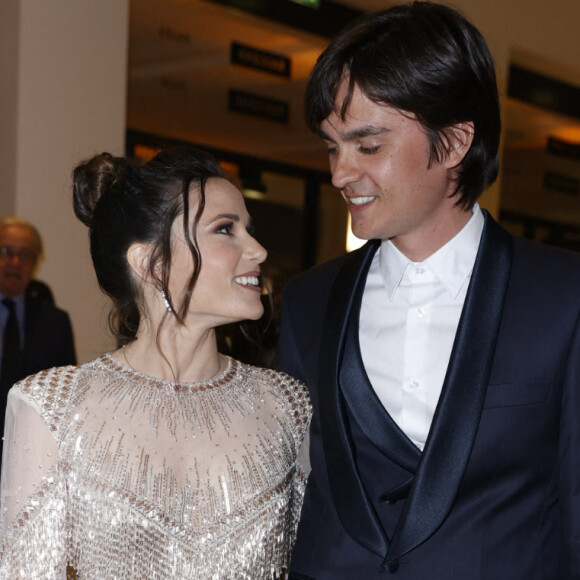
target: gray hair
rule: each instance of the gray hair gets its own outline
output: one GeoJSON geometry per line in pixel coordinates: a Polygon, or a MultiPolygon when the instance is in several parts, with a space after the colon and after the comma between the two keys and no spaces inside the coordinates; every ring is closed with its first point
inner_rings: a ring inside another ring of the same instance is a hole
{"type": "Polygon", "coordinates": [[[37,262],[44,256],[43,244],[42,239],[39,232],[37,228],[28,221],[23,218],[18,217],[14,216],[7,216],[0,219],[0,230],[6,227],[13,226],[19,226],[28,228],[33,234],[36,242],[37,262]]]}

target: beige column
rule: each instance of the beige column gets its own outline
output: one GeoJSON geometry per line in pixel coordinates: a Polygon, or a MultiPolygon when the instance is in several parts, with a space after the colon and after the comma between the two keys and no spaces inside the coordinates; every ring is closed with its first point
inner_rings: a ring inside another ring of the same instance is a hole
{"type": "Polygon", "coordinates": [[[115,154],[124,154],[128,33],[128,0],[0,0],[0,170],[0,215],[15,214],[30,220],[38,227],[44,239],[46,257],[37,275],[52,287],[58,305],[68,311],[72,319],[80,362],[91,359],[112,345],[106,322],[108,303],[100,294],[90,259],[87,230],[74,216],[71,198],[71,172],[75,163],[97,152],[107,150],[115,154]]]}

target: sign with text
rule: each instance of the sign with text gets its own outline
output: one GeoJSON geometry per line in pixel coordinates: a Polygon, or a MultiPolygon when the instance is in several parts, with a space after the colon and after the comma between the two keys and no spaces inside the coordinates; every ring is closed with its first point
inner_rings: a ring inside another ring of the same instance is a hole
{"type": "Polygon", "coordinates": [[[570,194],[578,194],[580,191],[580,181],[575,177],[552,171],[546,171],[544,174],[544,186],[545,188],[557,191],[561,193],[570,194]]]}
{"type": "Polygon", "coordinates": [[[231,47],[230,59],[232,64],[236,64],[284,77],[289,78],[291,70],[291,61],[289,58],[265,51],[256,49],[252,47],[235,42],[232,42],[231,47]]]}
{"type": "Polygon", "coordinates": [[[230,89],[229,94],[229,110],[252,115],[287,124],[289,116],[289,107],[287,103],[269,98],[234,89],[230,89]]]}

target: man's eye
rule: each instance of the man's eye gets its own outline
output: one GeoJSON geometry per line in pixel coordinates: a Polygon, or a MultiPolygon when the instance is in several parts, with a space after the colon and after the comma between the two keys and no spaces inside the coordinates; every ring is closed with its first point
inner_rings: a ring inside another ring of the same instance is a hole
{"type": "Polygon", "coordinates": [[[379,148],[379,146],[367,147],[361,146],[360,145],[359,150],[361,153],[369,155],[378,152],[379,148]]]}
{"type": "Polygon", "coordinates": [[[335,143],[331,141],[324,140],[323,142],[326,147],[328,155],[333,155],[337,153],[338,151],[338,145],[335,143]]]}

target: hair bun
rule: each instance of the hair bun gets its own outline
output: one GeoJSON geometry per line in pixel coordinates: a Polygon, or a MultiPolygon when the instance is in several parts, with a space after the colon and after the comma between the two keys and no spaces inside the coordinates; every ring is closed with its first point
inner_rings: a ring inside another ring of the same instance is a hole
{"type": "Polygon", "coordinates": [[[76,166],[73,172],[73,205],[75,213],[79,220],[90,227],[93,219],[93,213],[97,204],[102,197],[113,189],[123,178],[128,163],[124,158],[116,157],[107,152],[103,152],[76,166]]]}

